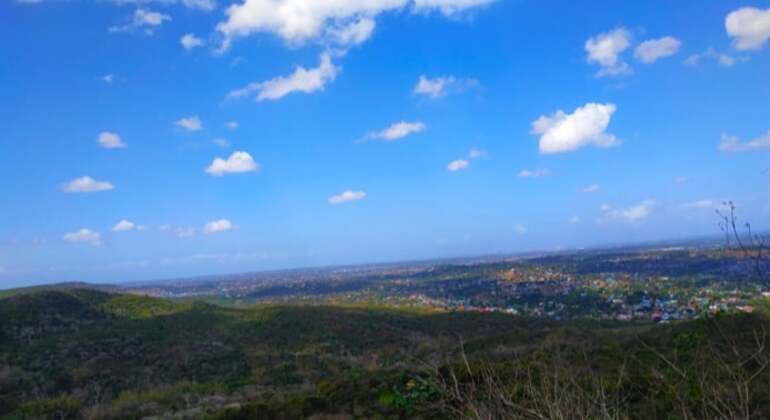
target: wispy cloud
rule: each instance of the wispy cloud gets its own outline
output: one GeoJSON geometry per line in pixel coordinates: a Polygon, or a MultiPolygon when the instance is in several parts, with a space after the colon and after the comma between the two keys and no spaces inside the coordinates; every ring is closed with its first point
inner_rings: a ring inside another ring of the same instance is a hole
{"type": "Polygon", "coordinates": [[[229,231],[238,228],[230,220],[226,219],[219,219],[206,223],[203,228],[203,233],[208,235],[218,233],[229,231]]]}
{"type": "Polygon", "coordinates": [[[550,174],[550,171],[547,169],[538,169],[534,170],[524,169],[518,173],[518,177],[523,179],[532,178],[537,178],[544,177],[550,174]]]}
{"type": "Polygon", "coordinates": [[[723,133],[718,148],[720,151],[729,153],[746,152],[768,149],[770,149],[770,129],[768,132],[756,138],[742,143],[737,137],[723,133]]]}
{"type": "Polygon", "coordinates": [[[466,160],[462,159],[458,159],[451,162],[447,165],[447,169],[452,172],[460,171],[461,170],[465,169],[469,166],[469,162],[466,160]]]}
{"type": "Polygon", "coordinates": [[[404,121],[395,123],[384,129],[378,131],[370,132],[366,137],[370,139],[386,141],[394,141],[402,139],[410,135],[424,131],[427,127],[425,124],[419,121],[410,122],[404,121]]]}
{"type": "Polygon", "coordinates": [[[281,76],[265,81],[252,83],[242,88],[228,92],[227,99],[239,99],[254,96],[257,101],[272,100],[278,100],[290,94],[299,92],[307,94],[323,90],[327,83],[332,82],[341,70],[341,68],[336,66],[332,63],[330,54],[324,52],[320,58],[320,63],[318,67],[307,69],[301,66],[297,67],[293,73],[287,76],[281,76]]]}
{"type": "Polygon", "coordinates": [[[68,233],[63,236],[63,241],[71,243],[86,243],[96,247],[101,246],[102,242],[101,236],[99,233],[86,228],[84,228],[74,232],[68,233]]]}
{"type": "Polygon", "coordinates": [[[108,149],[115,149],[128,147],[122,139],[117,133],[106,131],[102,131],[97,137],[97,141],[101,147],[108,149]]]}
{"type": "Polygon", "coordinates": [[[365,199],[367,195],[364,191],[346,190],[339,194],[331,196],[327,199],[328,203],[334,205],[355,201],[359,201],[365,199]]]}
{"type": "Polygon", "coordinates": [[[170,16],[162,13],[149,10],[147,9],[139,8],[136,9],[130,22],[123,25],[113,26],[109,28],[109,32],[131,32],[140,31],[148,35],[153,35],[156,29],[162,25],[164,21],[170,21],[172,20],[170,16]]]}
{"type": "Polygon", "coordinates": [[[648,217],[657,203],[653,200],[646,200],[626,208],[616,209],[606,204],[605,204],[600,207],[601,215],[599,221],[604,222],[618,221],[623,222],[638,222],[648,217]]]}
{"type": "Polygon", "coordinates": [[[190,132],[194,132],[199,131],[203,129],[203,124],[199,116],[195,115],[193,116],[181,118],[174,122],[175,125],[185,130],[190,132]]]}
{"type": "Polygon", "coordinates": [[[445,96],[450,93],[457,92],[461,92],[471,88],[478,87],[479,83],[476,79],[468,78],[457,78],[454,76],[442,76],[431,78],[421,74],[413,90],[413,94],[427,96],[432,99],[437,99],[445,96]]]}

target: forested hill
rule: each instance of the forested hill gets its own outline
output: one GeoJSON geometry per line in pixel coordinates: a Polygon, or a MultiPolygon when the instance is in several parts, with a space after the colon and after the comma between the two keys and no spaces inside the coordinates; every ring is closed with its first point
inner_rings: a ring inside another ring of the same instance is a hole
{"type": "Polygon", "coordinates": [[[640,413],[660,414],[675,410],[699,410],[697,397],[684,402],[678,398],[694,391],[706,395],[704,380],[728,385],[710,392],[710,397],[742,402],[728,380],[736,381],[736,372],[749,378],[752,391],[742,408],[767,416],[770,411],[770,378],[762,367],[769,354],[762,340],[770,325],[765,315],[737,315],[662,326],[586,321],[564,323],[496,314],[393,310],[382,307],[300,306],[259,306],[235,309],[198,302],[180,302],[71,287],[28,291],[0,299],[0,414],[13,418],[135,418],[176,415],[182,418],[292,418],[332,416],[343,418],[397,418],[402,417],[451,418],[478,411],[478,405],[491,412],[497,404],[484,387],[493,371],[496,387],[519,399],[502,411],[511,415],[537,409],[547,396],[534,393],[562,385],[565,396],[574,392],[573,409],[592,410],[592,403],[579,395],[602,390],[607,398],[615,398],[617,413],[638,418],[640,413]],[[574,380],[553,384],[550,378],[555,374],[574,380]],[[516,390],[524,377],[529,378],[529,391],[516,390]],[[457,378],[456,386],[446,387],[448,377],[457,378]],[[718,362],[739,370],[721,370],[718,362]]]}

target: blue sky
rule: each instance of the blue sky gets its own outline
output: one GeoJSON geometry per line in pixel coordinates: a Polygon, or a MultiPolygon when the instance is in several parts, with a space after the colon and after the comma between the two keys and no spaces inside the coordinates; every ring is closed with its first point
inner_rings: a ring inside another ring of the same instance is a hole
{"type": "Polygon", "coordinates": [[[0,288],[57,281],[113,282],[268,269],[582,247],[719,233],[713,211],[722,199],[736,200],[741,217],[767,229],[770,147],[770,2],[694,1],[596,2],[501,0],[148,0],[95,1],[13,0],[0,3],[0,123],[4,129],[0,141],[0,288]]]}

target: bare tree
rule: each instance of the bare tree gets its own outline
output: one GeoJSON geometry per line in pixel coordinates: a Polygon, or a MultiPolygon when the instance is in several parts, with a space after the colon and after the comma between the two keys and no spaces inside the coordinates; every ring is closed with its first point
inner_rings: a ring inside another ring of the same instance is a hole
{"type": "Polygon", "coordinates": [[[729,249],[737,249],[741,254],[742,258],[750,261],[757,281],[764,286],[768,286],[768,281],[765,270],[767,256],[765,255],[766,247],[770,241],[770,237],[756,233],[752,229],[751,223],[745,222],[741,227],[736,213],[737,208],[733,201],[726,201],[722,203],[726,208],[726,210],[717,209],[716,212],[719,218],[719,226],[725,237],[726,244],[729,249]]]}

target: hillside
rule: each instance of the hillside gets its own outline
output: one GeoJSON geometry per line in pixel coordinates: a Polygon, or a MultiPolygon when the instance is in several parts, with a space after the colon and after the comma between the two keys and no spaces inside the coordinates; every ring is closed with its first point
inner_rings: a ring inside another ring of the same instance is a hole
{"type": "MultiPolygon", "coordinates": [[[[661,326],[577,321],[566,323],[496,314],[400,311],[379,307],[303,306],[257,306],[233,309],[197,302],[176,302],[139,296],[111,294],[80,288],[37,290],[0,299],[0,414],[15,418],[140,418],[174,413],[183,418],[293,418],[336,414],[344,418],[454,417],[498,405],[484,387],[492,384],[518,397],[517,407],[531,409],[530,402],[549,400],[534,391],[544,384],[564,386],[563,392],[597,392],[617,398],[616,417],[645,418],[687,408],[697,411],[697,397],[682,403],[681,395],[707,395],[735,400],[735,388],[706,389],[704,383],[730,384],[749,374],[753,391],[745,405],[755,413],[770,414],[770,377],[762,367],[768,358],[763,332],[770,330],[770,321],[761,315],[740,315],[661,326]],[[529,391],[517,389],[525,376],[530,383],[529,391]],[[564,383],[552,383],[553,374],[558,372],[564,383]]],[[[571,402],[589,411],[592,405],[579,398],[571,402]]]]}

